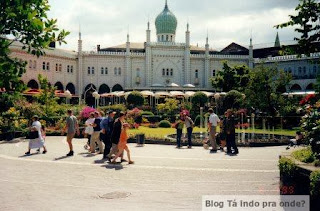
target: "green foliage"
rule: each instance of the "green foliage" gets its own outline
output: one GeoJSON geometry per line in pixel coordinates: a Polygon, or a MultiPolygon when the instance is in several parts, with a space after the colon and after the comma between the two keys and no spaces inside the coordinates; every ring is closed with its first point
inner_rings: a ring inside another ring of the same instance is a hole
{"type": "Polygon", "coordinates": [[[290,159],[285,157],[281,157],[279,160],[279,164],[278,164],[280,172],[281,175],[285,177],[294,177],[296,173],[297,169],[297,167],[295,163],[291,160],[290,159]]]}
{"type": "Polygon", "coordinates": [[[284,49],[284,54],[293,54],[297,53],[301,55],[302,54],[310,55],[310,53],[318,52],[320,49],[313,43],[320,40],[320,32],[319,34],[320,26],[318,21],[320,14],[320,3],[315,0],[300,0],[299,5],[295,9],[297,15],[290,15],[290,21],[274,26],[277,28],[284,28],[294,26],[298,27],[294,30],[300,34],[300,37],[293,38],[298,42],[298,48],[288,48],[284,49]]]}
{"type": "Polygon", "coordinates": [[[179,106],[178,108],[179,101],[175,99],[170,98],[166,98],[164,104],[158,104],[157,107],[158,111],[162,113],[165,113],[172,116],[177,112],[178,112],[179,106]]]}
{"type": "Polygon", "coordinates": [[[275,116],[284,102],[284,98],[281,91],[281,87],[288,85],[291,79],[290,75],[287,74],[282,71],[278,72],[277,68],[268,68],[262,65],[259,65],[250,72],[250,80],[245,92],[246,96],[246,102],[248,106],[253,106],[261,111],[266,113],[268,115],[275,116]]]}
{"type": "Polygon", "coordinates": [[[1,103],[0,111],[4,111],[13,106],[15,101],[20,98],[21,94],[25,87],[20,81],[22,76],[25,71],[26,62],[14,58],[10,58],[10,52],[9,48],[15,41],[19,42],[23,45],[22,49],[27,50],[27,52],[37,56],[40,56],[44,54],[44,49],[48,48],[50,42],[55,41],[66,43],[64,39],[70,33],[63,30],[58,33],[59,30],[56,24],[58,20],[48,19],[47,14],[50,8],[47,0],[29,0],[27,1],[11,0],[9,1],[1,1],[0,6],[0,79],[0,87],[5,88],[7,92],[0,95],[0,105],[1,103]],[[7,36],[13,37],[11,40],[4,38],[7,36]]]}
{"type": "Polygon", "coordinates": [[[134,91],[132,92],[128,95],[126,102],[127,100],[127,104],[135,107],[138,106],[142,106],[144,104],[144,100],[145,100],[143,96],[140,92],[134,91]]]}
{"type": "Polygon", "coordinates": [[[52,86],[50,86],[47,78],[42,76],[40,73],[38,76],[38,80],[40,84],[40,88],[41,90],[40,94],[36,96],[38,102],[44,106],[44,109],[46,116],[50,116],[54,115],[54,111],[57,105],[58,105],[57,100],[59,99],[55,96],[55,92],[56,88],[52,86]]]}
{"type": "Polygon", "coordinates": [[[208,98],[204,93],[200,92],[196,92],[192,98],[192,108],[197,108],[204,107],[207,102],[208,102],[208,98]]]}
{"type": "Polygon", "coordinates": [[[223,102],[225,110],[226,109],[240,109],[243,104],[244,98],[245,96],[238,91],[234,90],[230,90],[226,95],[223,102]]]}
{"type": "Polygon", "coordinates": [[[226,61],[224,62],[223,63],[223,70],[218,72],[216,77],[212,78],[211,79],[212,84],[213,88],[220,89],[225,92],[229,92],[230,90],[234,90],[243,91],[249,82],[249,69],[248,67],[244,65],[240,66],[236,66],[230,67],[226,61]]]}
{"type": "Polygon", "coordinates": [[[166,120],[161,120],[163,121],[160,121],[158,126],[161,128],[171,128],[171,123],[170,122],[166,120]]]}
{"type": "Polygon", "coordinates": [[[310,176],[310,192],[312,196],[320,196],[320,171],[313,171],[310,176]]]}
{"type": "Polygon", "coordinates": [[[111,110],[117,112],[123,111],[124,113],[127,109],[126,106],[122,104],[117,104],[113,105],[100,107],[98,108],[100,109],[106,113],[106,112],[111,110]]]}
{"type": "Polygon", "coordinates": [[[150,111],[142,111],[141,114],[141,116],[154,116],[154,114],[150,111]]]}
{"type": "Polygon", "coordinates": [[[294,151],[292,154],[293,157],[298,160],[305,163],[313,163],[316,159],[316,157],[314,153],[312,152],[311,147],[308,147],[306,148],[294,151]]]}

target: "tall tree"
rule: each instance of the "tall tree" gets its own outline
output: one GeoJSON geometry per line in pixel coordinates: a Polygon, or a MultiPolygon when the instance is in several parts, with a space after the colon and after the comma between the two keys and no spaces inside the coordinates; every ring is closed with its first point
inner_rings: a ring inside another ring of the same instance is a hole
{"type": "Polygon", "coordinates": [[[50,42],[66,43],[64,38],[70,33],[64,30],[59,31],[56,24],[57,20],[48,18],[47,13],[51,9],[47,0],[9,0],[7,1],[0,1],[0,87],[5,88],[6,93],[0,95],[0,102],[4,102],[6,106],[0,108],[6,110],[10,106],[14,100],[24,88],[23,84],[21,84],[21,77],[25,70],[26,62],[10,57],[10,46],[16,42],[22,43],[22,49],[26,50],[29,53],[38,56],[38,57],[44,54],[44,50],[49,46],[50,42]]]}
{"type": "Polygon", "coordinates": [[[299,26],[294,30],[300,34],[300,37],[295,37],[294,40],[298,41],[298,46],[295,48],[286,48],[284,53],[291,54],[297,53],[298,54],[303,54],[310,55],[310,53],[319,52],[320,48],[314,42],[320,41],[320,26],[319,22],[320,10],[320,2],[313,0],[300,0],[299,5],[295,9],[298,15],[289,15],[290,21],[274,26],[277,28],[284,28],[292,26],[299,26]]]}
{"type": "Polygon", "coordinates": [[[275,116],[278,112],[282,102],[284,102],[283,97],[283,87],[286,87],[289,83],[291,79],[291,75],[288,74],[283,71],[279,71],[275,68],[269,68],[262,65],[259,65],[251,71],[250,76],[250,80],[247,87],[245,92],[246,96],[246,101],[249,106],[253,106],[256,110],[260,110],[260,111],[272,116],[275,116]]]}
{"type": "Polygon", "coordinates": [[[55,95],[55,93],[56,87],[51,86],[49,83],[47,78],[42,76],[40,73],[38,76],[38,80],[40,84],[41,91],[39,95],[37,96],[38,102],[42,104],[44,107],[44,109],[46,116],[49,116],[54,113],[53,112],[54,108],[57,106],[57,102],[58,98],[55,95]]]}
{"type": "Polygon", "coordinates": [[[225,92],[228,92],[232,90],[236,90],[242,92],[245,88],[249,81],[249,74],[248,76],[249,71],[248,67],[244,65],[230,67],[226,61],[224,63],[223,61],[223,66],[222,71],[218,72],[216,77],[211,79],[212,85],[215,89],[220,89],[225,92]]]}

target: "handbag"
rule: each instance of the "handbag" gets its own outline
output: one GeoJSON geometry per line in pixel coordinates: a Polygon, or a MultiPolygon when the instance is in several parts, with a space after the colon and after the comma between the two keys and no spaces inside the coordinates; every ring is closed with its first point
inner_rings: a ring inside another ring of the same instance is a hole
{"type": "Polygon", "coordinates": [[[30,131],[26,138],[29,139],[34,139],[39,138],[39,134],[38,131],[30,131]]]}

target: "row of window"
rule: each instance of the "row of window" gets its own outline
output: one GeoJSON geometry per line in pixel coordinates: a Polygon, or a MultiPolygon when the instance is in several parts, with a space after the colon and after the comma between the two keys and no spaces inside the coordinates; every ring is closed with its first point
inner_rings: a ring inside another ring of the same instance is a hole
{"type": "Polygon", "coordinates": [[[158,41],[161,42],[173,42],[174,40],[174,39],[173,35],[168,36],[170,35],[158,35],[158,41]]]}
{"type": "Polygon", "coordinates": [[[307,72],[309,72],[310,75],[316,75],[318,71],[318,74],[320,74],[320,66],[317,67],[315,64],[312,68],[312,70],[310,69],[307,71],[307,67],[306,66],[302,67],[300,66],[297,71],[292,70],[292,68],[291,67],[287,68],[285,66],[284,71],[294,74],[292,75],[308,75],[308,73],[307,72]]]}
{"type": "MultiPolygon", "coordinates": [[[[88,75],[94,75],[95,73],[95,68],[93,67],[88,67],[87,72],[88,75]]],[[[109,71],[108,73],[108,68],[106,67],[101,67],[101,75],[108,75],[109,71]]],[[[118,68],[114,68],[114,75],[121,75],[121,69],[120,67],[118,68]]]]}
{"type": "Polygon", "coordinates": [[[173,76],[173,69],[162,69],[162,76],[173,76]]]}
{"type": "MultiPolygon", "coordinates": [[[[199,78],[199,70],[195,70],[195,78],[199,78]]],[[[211,75],[213,77],[217,76],[216,75],[216,70],[212,70],[211,75]]]]}

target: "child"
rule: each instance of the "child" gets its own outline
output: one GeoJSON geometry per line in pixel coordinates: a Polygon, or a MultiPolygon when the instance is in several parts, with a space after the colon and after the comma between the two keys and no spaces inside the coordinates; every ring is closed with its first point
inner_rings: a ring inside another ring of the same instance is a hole
{"type": "Polygon", "coordinates": [[[130,151],[127,145],[127,141],[128,137],[127,130],[129,128],[129,124],[127,123],[123,123],[122,130],[121,129],[120,139],[118,145],[118,150],[119,150],[116,156],[113,158],[112,163],[114,164],[116,163],[116,159],[121,156],[124,150],[126,150],[128,158],[129,164],[134,164],[134,161],[132,161],[130,155],[130,151]]]}

